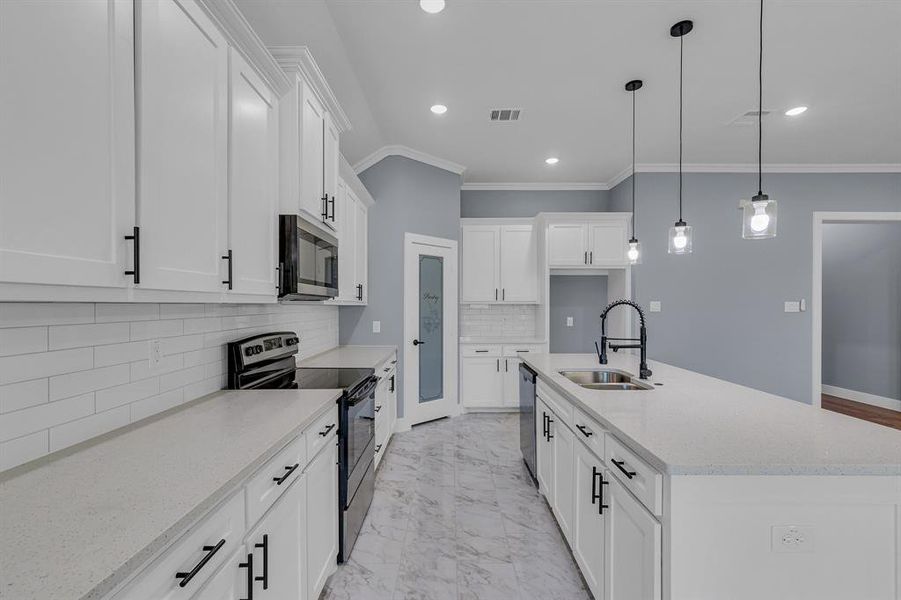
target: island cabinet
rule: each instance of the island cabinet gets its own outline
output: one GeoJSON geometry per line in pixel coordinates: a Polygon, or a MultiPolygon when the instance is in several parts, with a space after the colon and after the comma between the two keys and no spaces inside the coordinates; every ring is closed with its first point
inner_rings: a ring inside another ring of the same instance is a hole
{"type": "Polygon", "coordinates": [[[547,232],[547,252],[548,266],[553,269],[560,268],[598,268],[627,266],[626,250],[628,244],[630,215],[623,213],[593,213],[576,216],[558,216],[548,217],[547,232]]]}
{"type": "Polygon", "coordinates": [[[280,600],[288,598],[302,600],[318,598],[327,579],[337,569],[338,521],[337,408],[330,408],[249,477],[242,487],[193,525],[113,596],[113,600],[236,600],[250,598],[280,600]]]}
{"type": "Polygon", "coordinates": [[[493,219],[465,219],[461,227],[461,302],[468,303],[530,304],[538,302],[538,275],[537,240],[532,219],[513,219],[504,221],[493,219]]]}
{"type": "MultiPolygon", "coordinates": [[[[660,600],[662,596],[662,546],[661,525],[649,506],[633,493],[654,485],[658,473],[627,450],[595,420],[539,380],[536,415],[537,463],[537,478],[540,490],[547,500],[595,600],[660,600]],[[609,446],[617,448],[613,453],[604,450],[609,446]]],[[[656,500],[659,487],[653,487],[652,498],[656,500]]]]}

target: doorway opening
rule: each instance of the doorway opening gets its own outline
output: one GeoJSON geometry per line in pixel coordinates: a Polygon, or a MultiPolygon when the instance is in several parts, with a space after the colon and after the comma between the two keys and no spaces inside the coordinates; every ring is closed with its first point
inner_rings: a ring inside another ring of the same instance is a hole
{"type": "Polygon", "coordinates": [[[901,429],[901,213],[814,213],[813,364],[813,405],[895,428],[901,429]]]}

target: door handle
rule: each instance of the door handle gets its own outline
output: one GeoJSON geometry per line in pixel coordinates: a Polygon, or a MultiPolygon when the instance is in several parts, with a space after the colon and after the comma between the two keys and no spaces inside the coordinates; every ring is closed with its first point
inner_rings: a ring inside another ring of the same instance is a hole
{"type": "Polygon", "coordinates": [[[140,228],[136,225],[133,229],[133,234],[124,236],[124,240],[133,240],[133,270],[126,270],[124,274],[133,276],[134,284],[140,284],[140,228]]]}
{"type": "Polygon", "coordinates": [[[418,340],[419,339],[414,339],[413,341],[413,345],[416,346],[420,345],[424,345],[426,342],[418,340]]]}

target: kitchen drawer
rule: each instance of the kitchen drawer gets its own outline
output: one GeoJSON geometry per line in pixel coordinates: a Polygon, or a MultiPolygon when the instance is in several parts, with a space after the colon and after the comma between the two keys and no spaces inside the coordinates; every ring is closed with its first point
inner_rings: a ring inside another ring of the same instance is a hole
{"type": "Polygon", "coordinates": [[[461,348],[462,357],[498,357],[502,356],[502,345],[487,344],[482,345],[463,345],[461,348]]]}
{"type": "Polygon", "coordinates": [[[662,515],[662,475],[609,433],[607,433],[605,443],[605,461],[611,473],[648,508],[650,512],[657,516],[662,515]]]}
{"type": "Polygon", "coordinates": [[[599,423],[575,406],[573,417],[573,427],[577,438],[582,441],[597,458],[603,460],[605,453],[605,431],[599,423]]]}
{"type": "Polygon", "coordinates": [[[240,547],[245,530],[245,507],[243,494],[239,492],[219,507],[169,548],[128,586],[115,596],[115,600],[186,600],[194,596],[203,585],[240,547]],[[178,578],[177,574],[188,574],[178,578]]]}
{"type": "Polygon", "coordinates": [[[574,408],[573,404],[551,388],[539,377],[537,383],[537,396],[545,402],[570,429],[573,429],[573,414],[574,408]]]}
{"type": "Polygon", "coordinates": [[[521,353],[529,354],[544,353],[546,352],[546,346],[542,344],[515,344],[513,345],[504,345],[502,351],[503,356],[514,357],[521,353]]]}
{"type": "Polygon", "coordinates": [[[374,374],[379,377],[385,376],[395,367],[397,363],[396,354],[391,354],[393,355],[376,368],[374,374]]]}
{"type": "Polygon", "coordinates": [[[246,485],[247,521],[249,527],[255,524],[275,502],[296,478],[300,476],[305,467],[308,458],[305,435],[303,434],[293,440],[265,464],[252,478],[246,485]]]}
{"type": "Polygon", "coordinates": [[[307,447],[307,460],[313,460],[322,448],[334,440],[338,427],[338,408],[336,406],[326,412],[315,421],[305,432],[307,447]]]}

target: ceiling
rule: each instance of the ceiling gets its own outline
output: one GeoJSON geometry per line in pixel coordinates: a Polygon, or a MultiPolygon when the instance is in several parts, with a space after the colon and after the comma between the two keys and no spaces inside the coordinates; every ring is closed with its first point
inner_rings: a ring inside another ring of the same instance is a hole
{"type": "MultiPolygon", "coordinates": [[[[740,114],[757,107],[757,2],[753,0],[478,0],[447,0],[446,10],[434,16],[419,9],[417,0],[237,0],[238,5],[267,45],[308,45],[354,126],[342,136],[342,150],[352,165],[384,146],[401,145],[466,166],[465,181],[472,183],[590,183],[614,181],[630,164],[630,97],[622,85],[632,77],[645,80],[636,97],[638,114],[637,163],[662,168],[678,161],[678,41],[669,35],[669,26],[681,19],[694,19],[695,29],[685,38],[684,127],[684,162],[695,165],[748,165],[756,163],[756,127],[729,124],[740,114]],[[519,122],[490,123],[489,110],[496,107],[522,108],[519,122]],[[435,103],[447,104],[449,111],[439,118],[428,110],[435,103]],[[543,162],[549,155],[561,160],[552,168],[543,162]]],[[[765,17],[764,108],[774,112],[764,119],[764,163],[775,165],[901,165],[901,0],[767,0],[765,17]],[[783,110],[801,104],[811,107],[803,116],[784,117],[783,110]]]]}

